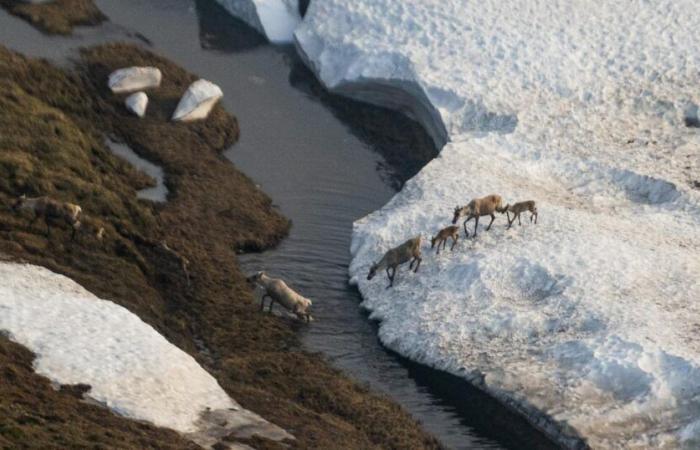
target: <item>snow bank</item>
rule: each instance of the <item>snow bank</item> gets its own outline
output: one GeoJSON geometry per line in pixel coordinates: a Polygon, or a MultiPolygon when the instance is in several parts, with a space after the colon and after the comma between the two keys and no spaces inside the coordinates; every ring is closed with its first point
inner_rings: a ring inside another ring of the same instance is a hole
{"type": "Polygon", "coordinates": [[[111,302],[99,299],[68,278],[37,266],[0,262],[0,329],[9,331],[11,339],[36,352],[35,371],[60,384],[86,383],[91,386],[88,396],[122,415],[205,438],[221,428],[227,428],[227,433],[257,433],[279,439],[291,436],[254,414],[241,408],[193,358],[168,342],[163,336],[126,309],[111,302]],[[227,426],[222,427],[219,421],[205,420],[213,416],[231,417],[227,426]]]}
{"type": "Polygon", "coordinates": [[[700,194],[691,187],[700,163],[700,133],[684,125],[690,112],[696,115],[700,97],[700,52],[690,31],[700,27],[700,14],[690,1],[618,2],[421,0],[361,0],[354,2],[329,0],[312,3],[295,37],[300,52],[325,85],[342,93],[407,111],[423,123],[439,143],[441,127],[451,143],[383,208],[355,223],[350,274],[373,318],[380,320],[379,336],[385,345],[414,360],[463,376],[514,407],[566,446],[574,446],[584,440],[594,447],[660,448],[694,447],[700,439],[700,346],[695,339],[700,328],[700,194]],[[394,289],[387,290],[385,280],[366,281],[367,268],[387,249],[420,232],[427,237],[449,223],[454,206],[490,193],[499,193],[508,202],[536,199],[541,223],[505,230],[505,217],[498,217],[492,230],[437,257],[427,253],[419,274],[399,270],[394,289]],[[391,89],[404,92],[399,102],[387,102],[391,89]]]}
{"type": "Polygon", "coordinates": [[[294,31],[301,21],[297,0],[215,0],[234,16],[239,18],[265,36],[273,43],[284,43],[292,41],[294,31]]]}

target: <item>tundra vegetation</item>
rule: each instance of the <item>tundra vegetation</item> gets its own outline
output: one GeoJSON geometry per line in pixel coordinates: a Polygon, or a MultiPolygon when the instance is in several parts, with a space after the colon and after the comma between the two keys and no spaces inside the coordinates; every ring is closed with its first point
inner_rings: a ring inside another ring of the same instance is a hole
{"type": "Polygon", "coordinates": [[[96,25],[108,19],[97,7],[92,0],[55,0],[43,3],[33,3],[22,0],[0,0],[0,5],[9,12],[27,21],[45,33],[65,35],[70,34],[75,26],[96,25]]]}
{"type": "MultiPolygon", "coordinates": [[[[167,60],[132,45],[114,44],[84,49],[74,70],[60,69],[44,61],[29,59],[0,47],[0,180],[0,255],[40,265],[70,277],[98,296],[125,306],[164,335],[168,340],[194,356],[240,404],[293,433],[298,440],[284,444],[292,448],[438,448],[438,444],[400,406],[354,382],[316,355],[303,351],[290,321],[260,313],[236,260],[236,251],[262,250],[278,243],[287,234],[290,223],[273,208],[270,199],[220,154],[238,139],[238,122],[218,104],[204,122],[176,123],[168,121],[183,91],[197,78],[167,60]],[[82,206],[83,226],[102,233],[102,243],[93,238],[70,240],[70,228],[52,230],[52,238],[11,210],[12,201],[19,195],[50,197],[82,206]],[[160,88],[149,91],[149,114],[141,120],[124,109],[124,95],[111,94],[105,80],[114,69],[135,65],[159,66],[165,76],[160,88]],[[126,143],[139,155],[163,167],[170,195],[168,201],[160,205],[138,199],[135,192],[153,181],[112,154],[105,146],[106,136],[126,143]]],[[[38,447],[80,447],[86,439],[104,446],[186,448],[191,445],[174,433],[147,424],[132,422],[80,402],[72,393],[83,389],[66,388],[66,392],[52,392],[46,379],[30,372],[31,354],[0,335],[0,446],[15,447],[30,441],[38,447]]],[[[282,448],[278,445],[255,437],[251,443],[257,448],[282,448]]]]}

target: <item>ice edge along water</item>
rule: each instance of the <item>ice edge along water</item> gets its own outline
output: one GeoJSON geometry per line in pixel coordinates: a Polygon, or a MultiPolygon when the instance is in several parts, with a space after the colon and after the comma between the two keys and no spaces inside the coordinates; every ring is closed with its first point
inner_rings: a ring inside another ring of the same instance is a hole
{"type": "Polygon", "coordinates": [[[294,31],[301,21],[301,17],[299,11],[298,0],[215,0],[231,14],[240,19],[266,37],[269,41],[279,44],[292,42],[294,31]]]}
{"type": "Polygon", "coordinates": [[[382,209],[354,223],[350,280],[357,284],[372,318],[380,321],[379,336],[385,345],[412,359],[468,379],[522,413],[561,444],[574,448],[584,441],[593,447],[664,448],[700,446],[700,345],[694,337],[700,329],[700,197],[691,186],[700,169],[700,136],[684,123],[696,119],[700,100],[700,54],[689,30],[700,29],[700,15],[690,1],[622,2],[519,2],[330,0],[312,3],[294,37],[301,56],[329,90],[403,111],[420,121],[438,143],[452,141],[382,209]],[[364,279],[369,265],[387,249],[418,233],[429,235],[448,223],[454,206],[494,191],[511,202],[533,198],[539,202],[541,224],[504,231],[504,219],[497,219],[492,230],[436,258],[427,251],[419,275],[400,271],[395,289],[387,290],[383,281],[364,279]]]}
{"type": "Polygon", "coordinates": [[[184,433],[200,445],[208,446],[216,443],[216,439],[232,433],[243,438],[256,434],[275,440],[294,438],[283,430],[240,406],[224,392],[215,379],[189,355],[170,343],[154,329],[128,310],[112,302],[100,299],[66,277],[39,266],[6,262],[0,263],[0,331],[8,332],[12,340],[27,347],[36,354],[35,371],[59,384],[87,384],[92,387],[86,395],[121,415],[134,419],[143,420],[184,433]]]}

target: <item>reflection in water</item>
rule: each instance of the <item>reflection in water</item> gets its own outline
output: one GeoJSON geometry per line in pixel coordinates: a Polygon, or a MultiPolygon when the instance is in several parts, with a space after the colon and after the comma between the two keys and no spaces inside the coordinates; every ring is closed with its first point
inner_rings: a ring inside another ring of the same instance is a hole
{"type": "Polygon", "coordinates": [[[378,168],[387,182],[396,190],[400,189],[405,181],[413,177],[423,167],[438,154],[432,139],[422,126],[404,115],[388,109],[353,100],[342,96],[330,93],[324,89],[312,73],[294,52],[290,52],[289,58],[291,67],[289,78],[291,85],[305,94],[314,101],[319,101],[331,111],[335,117],[348,126],[350,132],[369,148],[382,156],[378,168]]]}
{"type": "Polygon", "coordinates": [[[227,13],[223,8],[212,0],[195,0],[196,9],[200,27],[199,37],[203,49],[225,52],[233,52],[249,50],[267,44],[266,39],[259,33],[240,20],[227,13]]]}
{"type": "MultiPolygon", "coordinates": [[[[29,54],[52,57],[63,56],[83,45],[140,36],[152,43],[154,50],[219,85],[225,93],[223,104],[238,117],[242,132],[241,139],[226,155],[258,183],[293,221],[292,233],[277,250],[241,257],[245,270],[263,268],[290,281],[291,285],[314,300],[314,324],[301,327],[307,349],[324,352],[339,368],[398,401],[450,448],[545,448],[550,444],[519,417],[515,417],[498,403],[457,378],[414,364],[385,350],[378,342],[376,327],[358,307],[361,300],[356,290],[346,284],[352,222],[386,203],[395,192],[377,173],[377,165],[394,168],[390,186],[396,187],[411,174],[398,164],[387,165],[379,155],[388,155],[395,139],[403,145],[396,155],[412,155],[416,130],[380,108],[360,112],[344,100],[325,94],[288,48],[281,49],[259,44],[227,29],[238,27],[215,2],[182,0],[95,0],[112,22],[92,30],[80,30],[79,38],[47,37],[0,10],[0,41],[29,54]]],[[[427,155],[418,168],[433,155],[427,155]]]]}

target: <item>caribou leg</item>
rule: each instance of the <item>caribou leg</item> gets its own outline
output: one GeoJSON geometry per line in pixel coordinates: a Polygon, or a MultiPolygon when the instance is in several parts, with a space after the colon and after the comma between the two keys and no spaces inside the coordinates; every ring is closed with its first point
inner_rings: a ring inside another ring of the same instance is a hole
{"type": "MultiPolygon", "coordinates": [[[[469,236],[467,228],[467,222],[473,218],[474,218],[473,216],[469,216],[464,222],[463,224],[465,233],[465,237],[467,237],[468,239],[469,236]]],[[[477,219],[477,224],[478,222],[478,217],[477,219]]]]}
{"type": "Polygon", "coordinates": [[[495,215],[492,213],[489,215],[491,216],[491,220],[489,224],[486,229],[486,231],[489,231],[491,227],[491,226],[495,219],[495,215]]]}
{"type": "Polygon", "coordinates": [[[417,257],[417,264],[415,268],[414,273],[417,273],[419,267],[422,261],[422,259],[421,257],[417,257]]]}

